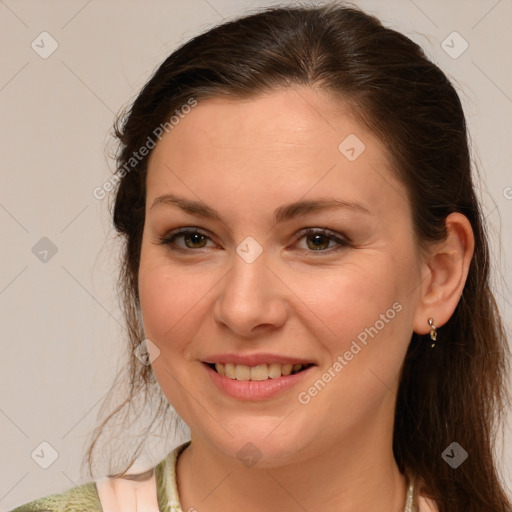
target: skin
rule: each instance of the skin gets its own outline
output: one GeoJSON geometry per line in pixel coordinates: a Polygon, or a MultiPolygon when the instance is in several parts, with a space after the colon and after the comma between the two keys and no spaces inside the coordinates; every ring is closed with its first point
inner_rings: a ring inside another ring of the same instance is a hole
{"type": "Polygon", "coordinates": [[[153,149],[148,166],[146,210],[139,275],[140,303],[146,336],[161,351],[151,365],[167,399],[191,429],[192,443],[180,456],[177,467],[178,489],[183,510],[216,511],[306,511],[311,512],[402,511],[408,482],[398,469],[392,453],[393,416],[400,371],[413,330],[424,335],[431,329],[426,320],[432,316],[438,328],[450,318],[461,295],[473,250],[473,235],[467,218],[455,213],[447,218],[448,238],[423,255],[413,240],[411,209],[404,186],[394,178],[383,144],[352,116],[344,104],[310,87],[293,87],[246,100],[215,98],[202,101],[153,149]],[[299,386],[263,401],[238,400],[223,394],[213,386],[201,362],[213,353],[269,353],[299,356],[317,363],[310,376],[299,386]],[[298,403],[298,392],[306,391],[349,348],[356,336],[381,318],[397,302],[403,307],[308,404],[298,403]],[[319,211],[274,225],[273,209],[298,200],[329,197],[357,203],[370,210],[368,214],[344,208],[319,211]],[[152,207],[155,198],[167,192],[202,201],[218,211],[223,220],[205,219],[164,203],[152,207]],[[322,252],[314,247],[313,236],[294,237],[305,228],[327,228],[351,243],[341,247],[329,238],[320,237],[322,252]],[[210,239],[178,237],[174,242],[182,253],[158,242],[160,238],[181,227],[198,228],[210,239]],[[251,235],[264,251],[250,264],[235,252],[238,245],[251,235]],[[351,133],[365,144],[365,150],[350,162],[337,147],[351,133]],[[254,467],[246,467],[236,456],[245,443],[252,442],[263,456],[254,467]]]}

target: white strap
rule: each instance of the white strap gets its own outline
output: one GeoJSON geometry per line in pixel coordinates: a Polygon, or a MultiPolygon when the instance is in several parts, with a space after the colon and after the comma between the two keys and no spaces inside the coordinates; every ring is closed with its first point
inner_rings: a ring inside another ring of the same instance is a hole
{"type": "Polygon", "coordinates": [[[105,477],[95,481],[103,512],[134,512],[138,511],[151,512],[159,512],[155,474],[153,469],[150,477],[145,480],[139,481],[123,478],[113,478],[105,477]]]}

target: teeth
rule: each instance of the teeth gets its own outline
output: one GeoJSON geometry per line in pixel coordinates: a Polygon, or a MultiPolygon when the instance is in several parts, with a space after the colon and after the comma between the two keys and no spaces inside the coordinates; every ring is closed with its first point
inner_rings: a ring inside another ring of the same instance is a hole
{"type": "MultiPolygon", "coordinates": [[[[225,376],[229,378],[234,379],[236,378],[235,373],[235,365],[230,363],[228,363],[225,365],[225,376]]],[[[220,362],[219,364],[218,362],[219,366],[223,366],[220,362]]]]}
{"type": "Polygon", "coordinates": [[[235,365],[235,376],[237,380],[250,380],[251,374],[251,369],[249,366],[243,365],[235,365]]]}
{"type": "Polygon", "coordinates": [[[246,365],[237,365],[230,363],[223,364],[221,363],[215,363],[215,368],[218,373],[231,379],[241,380],[246,381],[250,380],[257,381],[262,381],[296,373],[305,367],[301,364],[284,364],[276,363],[264,364],[251,367],[246,365]]]}
{"type": "Polygon", "coordinates": [[[268,377],[272,378],[276,378],[281,377],[282,373],[281,374],[281,369],[282,365],[278,363],[271,363],[268,367],[268,377]]]}
{"type": "Polygon", "coordinates": [[[287,365],[283,365],[281,371],[284,376],[290,375],[292,371],[293,365],[289,364],[285,364],[287,365]]]}
{"type": "Polygon", "coordinates": [[[267,380],[269,377],[268,366],[265,364],[257,366],[250,368],[250,380],[259,381],[267,380]]]}

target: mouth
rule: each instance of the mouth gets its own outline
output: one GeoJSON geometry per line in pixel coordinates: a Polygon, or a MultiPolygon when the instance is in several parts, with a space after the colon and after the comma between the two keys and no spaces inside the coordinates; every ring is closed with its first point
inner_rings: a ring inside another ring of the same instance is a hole
{"type": "Polygon", "coordinates": [[[291,364],[271,363],[252,366],[228,363],[212,363],[202,362],[207,366],[220,375],[233,380],[246,381],[264,381],[297,374],[302,372],[315,365],[314,363],[299,364],[291,364]]]}

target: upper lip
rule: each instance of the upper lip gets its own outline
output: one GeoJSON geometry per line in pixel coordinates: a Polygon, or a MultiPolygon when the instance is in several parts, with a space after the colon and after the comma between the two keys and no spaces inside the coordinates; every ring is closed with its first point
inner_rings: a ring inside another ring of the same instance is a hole
{"type": "Polygon", "coordinates": [[[311,364],[316,364],[312,361],[307,359],[296,357],[277,354],[266,353],[244,354],[229,354],[216,354],[208,356],[203,362],[208,364],[219,363],[227,364],[226,363],[254,366],[265,364],[277,363],[282,364],[300,364],[304,365],[311,364]]]}

